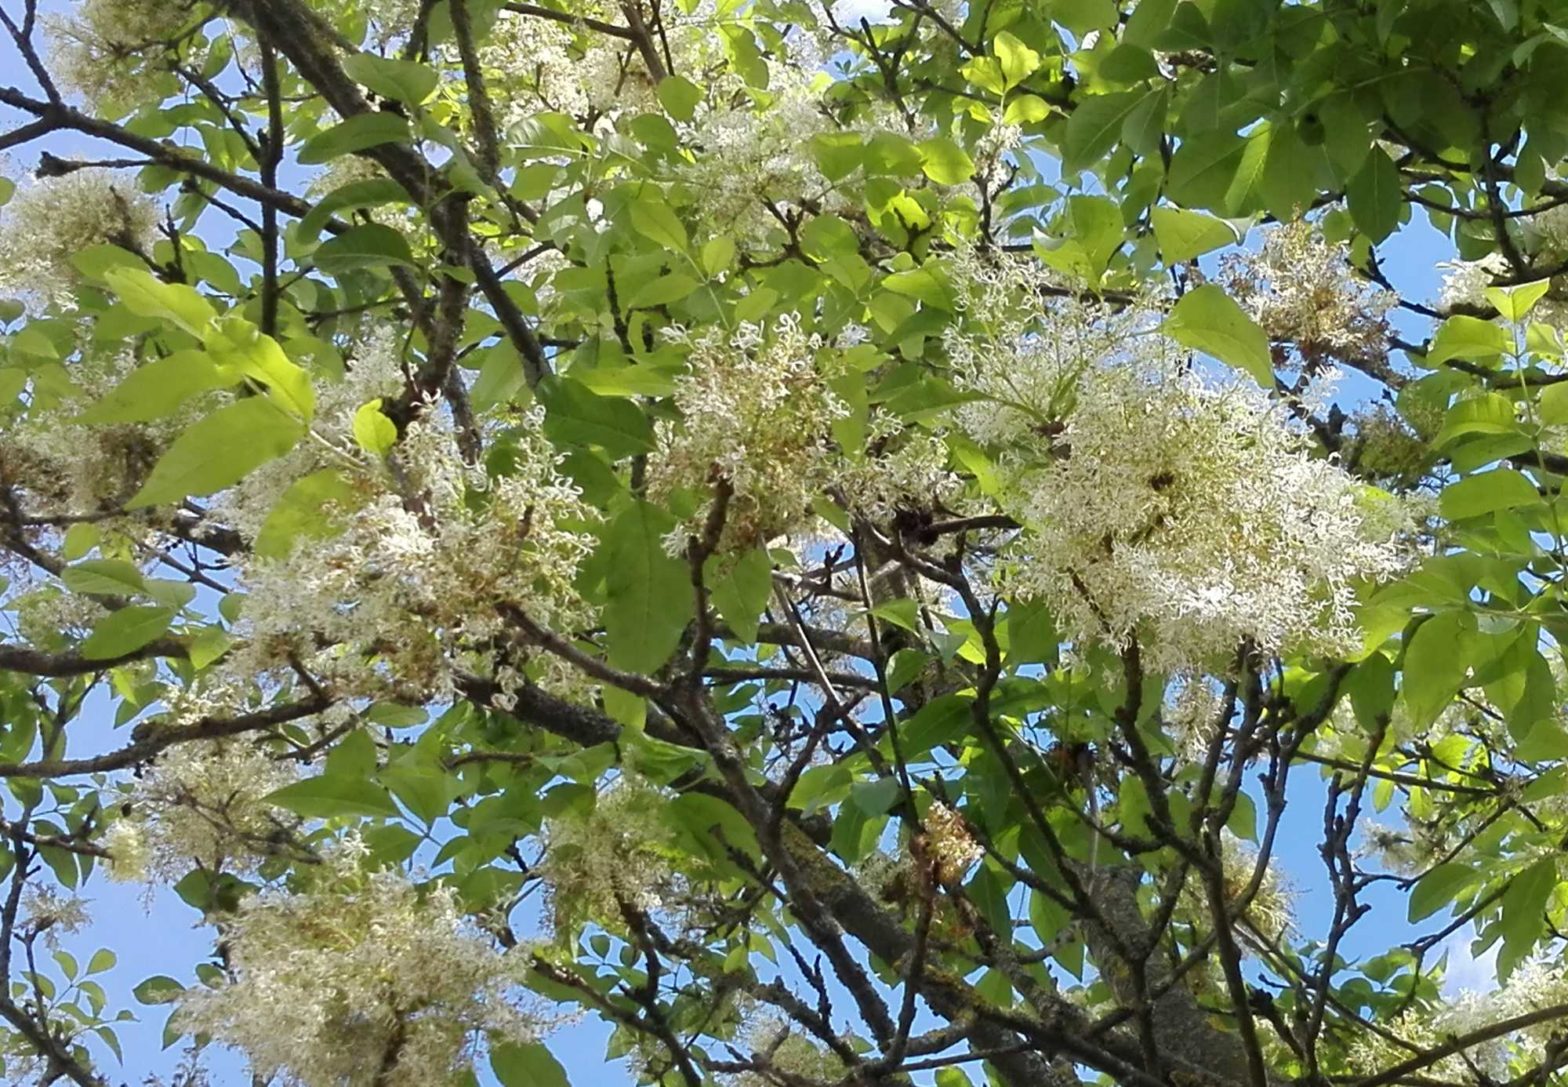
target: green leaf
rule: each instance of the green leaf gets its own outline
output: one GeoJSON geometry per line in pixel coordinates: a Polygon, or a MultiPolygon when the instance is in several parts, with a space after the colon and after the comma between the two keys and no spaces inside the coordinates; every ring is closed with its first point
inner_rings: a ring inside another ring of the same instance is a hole
{"type": "Polygon", "coordinates": [[[396,425],[382,410],[382,398],[376,398],[365,403],[356,411],[352,424],[352,432],[357,443],[367,452],[377,457],[384,457],[396,443],[398,435],[396,425]]]}
{"type": "Polygon", "coordinates": [[[1003,120],[1005,124],[1022,126],[1041,121],[1050,116],[1051,108],[1045,100],[1036,95],[1026,94],[1014,97],[1009,100],[1004,111],[1003,120]]]}
{"type": "Polygon", "coordinates": [[[113,968],[117,962],[117,955],[113,950],[106,948],[100,948],[91,956],[87,969],[88,974],[93,974],[105,971],[113,968]]]}
{"type": "Polygon", "coordinates": [[[188,647],[189,659],[193,667],[200,670],[223,656],[233,644],[228,634],[220,626],[212,626],[204,629],[191,640],[188,647]]]}
{"type": "Polygon", "coordinates": [[[1248,146],[1247,142],[1228,130],[1201,133],[1182,141],[1173,156],[1168,177],[1167,192],[1171,199],[1185,206],[1225,211],[1227,194],[1248,146]]]}
{"type": "Polygon", "coordinates": [[[1101,30],[1114,26],[1117,20],[1117,5],[1110,0],[1051,0],[1049,7],[1052,19],[1080,36],[1097,29],[1101,30]]]}
{"type": "Polygon", "coordinates": [[[1384,241],[1397,227],[1404,202],[1404,196],[1397,167],[1382,148],[1373,146],[1363,165],[1350,181],[1346,191],[1352,219],[1359,230],[1375,243],[1384,241]]]}
{"type": "Polygon", "coordinates": [[[1274,141],[1274,127],[1266,122],[1246,137],[1244,148],[1225,193],[1224,204],[1229,214],[1249,214],[1257,211],[1263,203],[1264,179],[1274,141]]]}
{"type": "Polygon", "coordinates": [[[672,209],[665,202],[650,198],[637,201],[629,205],[629,214],[633,228],[639,233],[665,248],[676,251],[685,252],[689,243],[685,227],[672,209]]]}
{"type": "Polygon", "coordinates": [[[1361,169],[1372,146],[1366,119],[1351,93],[1339,93],[1330,96],[1317,105],[1316,116],[1324,127],[1325,137],[1324,144],[1331,164],[1341,179],[1353,179],[1361,169]]]}
{"type": "Polygon", "coordinates": [[[122,596],[139,594],[146,590],[146,582],[139,569],[130,562],[119,559],[86,560],[64,568],[60,575],[63,583],[74,592],[90,595],[122,596]]]}
{"type": "Polygon", "coordinates": [[[696,278],[684,272],[670,272],[645,282],[635,290],[625,302],[626,309],[651,308],[679,301],[689,296],[702,285],[696,278]]]}
{"type": "Polygon", "coordinates": [[[1011,33],[1004,30],[996,35],[992,43],[992,50],[999,60],[1004,80],[1004,88],[1008,90],[1022,82],[1039,69],[1042,56],[1011,33]]]}
{"type": "Polygon", "coordinates": [[[1265,207],[1279,220],[1289,222],[1308,210],[1317,192],[1317,169],[1322,159],[1322,152],[1304,143],[1294,125],[1280,124],[1272,129],[1259,189],[1265,207]]]}
{"type": "Polygon", "coordinates": [[[125,306],[139,316],[167,320],[193,336],[201,337],[214,318],[215,311],[211,303],[192,287],[184,284],[163,283],[143,268],[112,268],[103,275],[104,282],[118,295],[125,306]]]}
{"type": "Polygon", "coordinates": [[[686,564],[666,553],[664,539],[678,525],[673,517],[647,502],[636,500],[628,504],[611,522],[605,534],[608,562],[604,616],[609,660],[615,667],[639,673],[653,673],[665,662],[678,644],[694,608],[690,573],[686,564]]]}
{"type": "Polygon", "coordinates": [[[1433,445],[1440,448],[1456,438],[1473,434],[1502,435],[1520,432],[1512,402],[1496,392],[1488,392],[1481,395],[1458,401],[1445,414],[1443,425],[1433,440],[1433,445]]]}
{"type": "Polygon", "coordinates": [[[1503,319],[1515,323],[1523,320],[1551,287],[1550,278],[1509,288],[1489,287],[1484,288],[1484,296],[1499,312],[1503,319]]]}
{"type": "Polygon", "coordinates": [[[265,558],[286,558],[298,539],[329,537],[341,529],[341,521],[335,514],[337,508],[350,509],[356,499],[356,491],[338,468],[327,468],[304,476],[291,483],[269,512],[253,544],[254,553],[265,558]]]}
{"type": "Polygon", "coordinates": [[[82,657],[92,660],[106,660],[120,657],[140,649],[165,634],[179,609],[154,605],[132,605],[111,612],[98,622],[79,648],[82,657]]]}
{"type": "Polygon", "coordinates": [[[1465,648],[1468,632],[1459,613],[1445,612],[1422,622],[1412,636],[1404,655],[1400,697],[1410,712],[1412,728],[1422,730],[1437,718],[1463,684],[1466,674],[1465,648]]]}
{"type": "Polygon", "coordinates": [[[394,179],[381,177],[350,182],[332,190],[301,219],[296,229],[299,238],[312,241],[316,239],[335,211],[381,206],[389,204],[406,204],[409,200],[406,192],[394,179]]]}
{"type": "Polygon", "coordinates": [[[153,468],[144,484],[126,505],[132,509],[183,501],[186,497],[209,495],[235,484],[260,465],[287,453],[304,433],[304,425],[280,409],[271,399],[253,396],[222,407],[190,426],[172,443],[153,468]]]}
{"type": "Polygon", "coordinates": [[[1245,792],[1237,792],[1235,805],[1226,825],[1229,830],[1241,839],[1256,843],[1258,839],[1257,828],[1257,815],[1255,801],[1245,792]]]}
{"type": "Polygon", "coordinates": [[[1546,387],[1541,391],[1536,407],[1536,415],[1542,425],[1562,425],[1568,422],[1568,382],[1559,382],[1546,387]]]}
{"type": "Polygon", "coordinates": [[[506,1043],[494,1047],[491,1054],[491,1069],[503,1087],[571,1087],[563,1067],[542,1043],[506,1043]]]}
{"type": "MultiPolygon", "coordinates": [[[[750,644],[756,641],[760,617],[767,605],[772,589],[772,561],[762,549],[753,549],[746,552],[710,581],[709,589],[714,606],[739,640],[750,644]]],[[[719,561],[710,559],[710,566],[719,567],[719,561]]]]}
{"type": "Polygon", "coordinates": [[[1408,921],[1413,924],[1420,921],[1453,902],[1458,893],[1476,879],[1476,872],[1467,865],[1455,861],[1436,866],[1420,879],[1412,889],[1408,901],[1408,921]]]}
{"type": "Polygon", "coordinates": [[[392,793],[411,813],[428,826],[447,813],[454,795],[455,780],[438,764],[406,760],[381,771],[380,780],[391,789],[392,793]]]}
{"type": "Polygon", "coordinates": [[[866,162],[866,145],[861,135],[855,132],[830,132],[813,136],[808,142],[807,147],[818,167],[829,182],[837,182],[852,174],[866,162]]]}
{"type": "Polygon", "coordinates": [[[473,410],[481,413],[512,399],[525,384],[525,375],[516,347],[508,340],[502,340],[488,351],[469,395],[473,410]]]}
{"type": "Polygon", "coordinates": [[[617,459],[654,450],[652,427],[643,411],[633,402],[623,398],[600,396],[573,378],[552,376],[541,382],[537,391],[546,411],[544,429],[547,436],[559,446],[597,445],[612,457],[617,459]]]}
{"type": "Polygon", "coordinates": [[[170,1003],[178,999],[185,991],[185,987],[175,979],[162,975],[157,975],[145,979],[134,987],[132,991],[137,1001],[146,1005],[156,1005],[170,1003]]]}
{"type": "MultiPolygon", "coordinates": [[[[735,259],[737,248],[735,241],[727,235],[721,235],[709,239],[703,246],[701,253],[701,267],[712,278],[727,269],[735,259]]],[[[814,219],[810,222],[839,222],[838,220],[822,219],[814,219]]]]}
{"type": "Polygon", "coordinates": [[[1236,229],[1225,221],[1204,213],[1163,206],[1154,208],[1151,214],[1153,228],[1162,258],[1169,264],[1180,264],[1218,248],[1236,243],[1239,239],[1236,229]]]}
{"type": "Polygon", "coordinates": [[[1087,96],[1080,101],[1069,116],[1062,148],[1062,172],[1070,175],[1080,172],[1107,156],[1118,140],[1124,123],[1152,92],[1138,91],[1125,91],[1107,94],[1087,96]]]}
{"type": "Polygon", "coordinates": [[[659,81],[656,92],[660,103],[668,114],[680,121],[689,122],[693,119],[697,107],[703,99],[703,92],[698,86],[680,75],[670,74],[659,81]]]}
{"type": "Polygon", "coordinates": [[[885,814],[898,802],[902,795],[902,788],[897,778],[889,776],[866,782],[857,782],[851,787],[850,796],[853,803],[866,815],[873,816],[885,814]]]}
{"type": "Polygon", "coordinates": [[[343,71],[361,85],[381,96],[413,105],[420,105],[433,93],[439,81],[438,73],[428,65],[410,60],[384,58],[367,53],[356,53],[342,60],[343,71]]]}
{"type": "Polygon", "coordinates": [[[916,298],[927,305],[950,311],[954,308],[955,302],[951,286],[939,270],[930,265],[923,265],[919,267],[891,274],[884,278],[882,285],[888,290],[898,294],[916,298]]]}
{"type": "Polygon", "coordinates": [[[1184,346],[1207,354],[1254,377],[1263,387],[1273,389],[1274,379],[1269,343],[1263,330],[1218,285],[1206,284],[1190,291],[1181,297],[1160,327],[1163,332],[1184,346]]]}
{"type": "Polygon", "coordinates": [[[1506,329],[1489,321],[1466,315],[1455,315],[1446,319],[1436,332],[1425,359],[1426,366],[1435,366],[1455,358],[1476,362],[1493,360],[1512,351],[1514,346],[1512,338],[1506,329]]]}
{"type": "Polygon", "coordinates": [[[324,273],[335,276],[365,268],[417,267],[407,240],[403,234],[390,226],[372,223],[359,225],[321,244],[314,254],[315,263],[324,273]]]}
{"type": "Polygon", "coordinates": [[[356,115],[311,137],[301,147],[296,160],[302,165],[320,165],[346,154],[364,150],[384,144],[406,141],[412,138],[408,120],[394,113],[374,111],[356,115]]]}
{"type": "Polygon", "coordinates": [[[1124,234],[1121,211],[1114,201],[1104,197],[1079,195],[1069,198],[1067,218],[1073,240],[1081,246],[1086,260],[1091,281],[1097,281],[1105,272],[1109,262],[1123,242],[1124,234]]]}
{"type": "Polygon", "coordinates": [[[1445,488],[1440,497],[1440,511],[1444,517],[1453,520],[1479,516],[1501,510],[1534,504],[1541,498],[1536,487],[1525,475],[1511,469],[1499,468],[1463,479],[1445,488]]]}
{"type": "Polygon", "coordinates": [[[79,417],[80,422],[92,424],[144,422],[164,417],[173,412],[194,396],[236,383],[241,378],[238,373],[219,366],[205,352],[187,349],[145,363],[130,373],[79,417]]]}
{"type": "Polygon", "coordinates": [[[1546,933],[1545,908],[1558,882],[1558,861],[1554,855],[1541,858],[1507,883],[1502,899],[1501,924],[1503,935],[1503,947],[1498,959],[1499,976],[1505,978],[1535,947],[1546,933]]]}
{"type": "Polygon", "coordinates": [[[239,317],[225,317],[211,329],[205,339],[205,348],[218,365],[260,382],[268,387],[271,399],[304,422],[309,422],[314,413],[315,395],[309,374],[289,358],[278,343],[270,336],[262,334],[254,324],[239,317]]]}
{"type": "Polygon", "coordinates": [[[333,818],[341,816],[399,816],[399,811],[385,788],[361,777],[354,777],[343,774],[324,773],[318,776],[294,783],[263,797],[264,801],[287,809],[306,818],[333,818]]]}
{"type": "Polygon", "coordinates": [[[952,140],[944,137],[938,137],[922,142],[919,147],[923,172],[932,180],[943,185],[958,185],[969,181],[974,175],[975,165],[971,157],[952,140]]]}

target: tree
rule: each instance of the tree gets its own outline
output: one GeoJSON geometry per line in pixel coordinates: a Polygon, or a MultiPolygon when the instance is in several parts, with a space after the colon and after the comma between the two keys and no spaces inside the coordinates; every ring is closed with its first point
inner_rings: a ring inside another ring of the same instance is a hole
{"type": "Polygon", "coordinates": [[[89,917],[78,894],[103,878],[169,884],[212,929],[214,954],[139,985],[141,1005],[170,1004],[166,1038],[238,1048],[263,1083],[562,1083],[547,1034],[567,1014],[598,1016],[642,1083],[1028,1085],[1549,1085],[1568,1064],[1564,549],[1568,351],[1568,7],[1544,0],[983,0],[901,0],[867,18],[809,0],[77,0],[55,15],[3,0],[10,49],[0,145],[21,180],[0,182],[0,525],[7,634],[0,642],[0,1019],[7,1080],[105,1085],[146,1071],[114,1064],[126,1018],[95,978],[115,957],[46,953],[89,917]],[[1450,240],[1454,259],[1435,303],[1397,284],[1421,223],[1450,240]],[[1496,988],[1461,997],[1443,985],[1454,937],[1496,952],[1496,988]]]}

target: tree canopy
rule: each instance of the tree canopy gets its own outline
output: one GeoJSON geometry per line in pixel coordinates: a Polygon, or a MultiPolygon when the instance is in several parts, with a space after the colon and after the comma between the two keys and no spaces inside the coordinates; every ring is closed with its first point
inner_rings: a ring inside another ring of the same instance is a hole
{"type": "Polygon", "coordinates": [[[1546,0],[893,0],[887,8],[797,0],[75,0],[0,0],[10,53],[0,97],[0,505],[0,1078],[100,1086],[144,1077],[115,1059],[136,1018],[195,1054],[176,1082],[199,1084],[202,1047],[237,1049],[262,1085],[563,1084],[551,1030],[576,1015],[600,1019],[637,1082],[672,1087],[1121,1084],[1130,1087],[1546,1087],[1568,1066],[1568,725],[1563,485],[1568,457],[1568,4],[1546,0]],[[120,1002],[100,982],[116,951],[67,951],[104,879],[172,887],[213,937],[208,959],[176,959],[120,1002]],[[1496,970],[1483,992],[1455,993],[1444,955],[1459,939],[1496,970]],[[1435,299],[1401,258],[1438,238],[1449,259],[1435,299]]]}

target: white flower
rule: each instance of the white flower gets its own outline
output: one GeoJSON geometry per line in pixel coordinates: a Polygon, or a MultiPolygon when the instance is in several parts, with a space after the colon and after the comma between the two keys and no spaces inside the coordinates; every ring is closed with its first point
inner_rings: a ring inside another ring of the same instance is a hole
{"type": "MultiPolygon", "coordinates": [[[[514,659],[501,651],[505,606],[518,607],[552,630],[575,630],[587,625],[591,616],[574,582],[595,542],[590,530],[599,516],[558,468],[558,456],[542,432],[542,411],[536,407],[519,419],[509,446],[513,468],[492,480],[463,462],[452,435],[433,415],[414,423],[398,446],[396,477],[372,467],[346,469],[350,508],[338,510],[335,535],[298,541],[288,557],[251,559],[240,573],[248,594],[239,628],[248,643],[226,664],[233,669],[270,671],[296,657],[341,695],[387,696],[416,701],[450,695],[453,672],[461,666],[487,672],[514,659]]],[[[284,493],[291,479],[247,479],[223,505],[230,510],[257,510],[247,492],[255,485],[271,496],[284,493]]],[[[572,674],[552,657],[538,658],[553,680],[572,674]]],[[[315,471],[315,463],[305,460],[295,470],[315,471]]]]}
{"type": "Polygon", "coordinates": [[[27,927],[35,934],[42,934],[51,946],[56,946],[60,933],[72,934],[82,931],[91,921],[84,902],[79,897],[62,895],[52,887],[45,885],[29,884],[25,890],[22,905],[27,927]]]}
{"type": "Polygon", "coordinates": [[[715,481],[725,480],[732,490],[725,537],[741,544],[758,543],[796,527],[812,517],[810,506],[830,476],[831,424],[849,411],[829,386],[829,350],[818,335],[804,332],[797,314],[779,317],[770,329],[743,323],[730,335],[714,329],[691,341],[690,373],[678,380],[674,400],[680,412],[680,422],[659,427],[660,453],[650,468],[650,492],[663,497],[682,487],[707,497],[715,481]]]}
{"type": "Polygon", "coordinates": [[[160,67],[155,63],[181,34],[193,28],[197,6],[192,0],[80,0],[69,7],[69,15],[49,17],[46,23],[52,43],[52,68],[59,82],[83,95],[95,107],[123,111],[145,99],[159,100],[176,87],[166,65],[160,67]]]}
{"type": "Polygon", "coordinates": [[[930,861],[934,864],[936,879],[943,884],[953,884],[959,881],[971,866],[984,856],[984,848],[971,834],[963,818],[955,810],[940,802],[934,802],[926,813],[923,823],[926,838],[925,845],[930,861]]]}
{"type": "Polygon", "coordinates": [[[163,880],[176,880],[195,866],[246,873],[277,851],[290,826],[282,811],[262,802],[264,796],[297,780],[294,762],[273,759],[265,750],[242,739],[186,742],[167,749],[142,775],[131,782],[122,800],[128,812],[112,826],[105,844],[114,856],[113,878],[129,880],[138,879],[141,871],[163,880]]]}
{"type": "Polygon", "coordinates": [[[232,980],[213,989],[190,988],[181,997],[176,1015],[180,1026],[244,1051],[256,1073],[306,1087],[417,1087],[446,1082],[472,1061],[479,1039],[523,1042],[536,1038],[542,1020],[518,1004],[517,981],[527,964],[521,953],[504,954],[463,920],[450,887],[416,887],[400,872],[385,871],[366,876],[354,870],[352,858],[332,858],[320,886],[300,893],[267,891],[249,899],[221,926],[232,980]]]}
{"type": "Polygon", "coordinates": [[[1273,339],[1292,342],[1305,355],[1318,360],[1324,355],[1351,360],[1381,359],[1387,353],[1389,331],[1387,316],[1397,297],[1354,275],[1346,244],[1328,244],[1317,225],[1302,220],[1267,230],[1258,252],[1228,256],[1223,265],[1229,290],[1273,339]]]}
{"type": "Polygon", "coordinates": [[[138,822],[128,819],[121,819],[111,824],[103,839],[102,844],[109,854],[108,873],[110,878],[117,882],[139,882],[146,879],[151,854],[143,828],[138,822]]]}
{"type": "Polygon", "coordinates": [[[545,830],[546,852],[536,870],[549,886],[554,929],[561,934],[570,933],[577,924],[587,919],[618,928],[623,924],[622,906],[647,911],[661,908],[679,893],[677,870],[683,858],[664,814],[669,795],[634,776],[624,776],[595,799],[594,807],[586,814],[574,812],[549,821],[545,830]]]}
{"type": "Polygon", "coordinates": [[[70,258],[91,246],[108,242],[138,252],[150,252],[159,212],[151,199],[136,190],[132,183],[104,169],[89,168],[23,185],[0,212],[0,290],[34,301],[69,305],[78,277],[70,258]]]}
{"type": "Polygon", "coordinates": [[[1211,384],[1189,369],[1149,364],[1090,369],[1079,382],[1074,407],[1040,468],[1024,476],[1020,518],[1025,525],[1008,579],[1015,590],[1054,602],[1064,627],[1074,638],[1121,647],[1138,637],[1148,665],[1160,671],[1226,666],[1243,642],[1268,653],[1290,648],[1327,654],[1347,650],[1358,640],[1352,612],[1360,579],[1387,577],[1401,566],[1397,511],[1377,507],[1358,484],[1329,461],[1312,458],[1306,440],[1260,390],[1238,384],[1211,384]]]}

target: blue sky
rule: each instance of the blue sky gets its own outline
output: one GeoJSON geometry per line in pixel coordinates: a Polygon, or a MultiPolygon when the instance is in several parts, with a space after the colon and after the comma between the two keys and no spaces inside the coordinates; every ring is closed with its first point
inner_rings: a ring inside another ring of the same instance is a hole
{"type": "MultiPolygon", "coordinates": [[[[119,957],[116,966],[98,979],[110,993],[111,1005],[136,1008],[129,991],[148,975],[166,973],[190,981],[194,964],[210,953],[210,931],[201,926],[199,917],[170,891],[114,884],[98,878],[87,889],[95,920],[89,930],[61,942],[84,963],[99,946],[111,947],[119,957]]],[[[1303,936],[1323,932],[1332,904],[1315,847],[1321,836],[1321,796],[1318,787],[1300,788],[1285,816],[1280,859],[1298,891],[1298,924],[1303,936]]],[[[1419,217],[1386,248],[1383,267],[1408,298],[1430,301],[1441,282],[1435,263],[1451,256],[1451,246],[1419,217]]],[[[603,1055],[608,1030],[595,1020],[586,1020],[559,1030],[549,1043],[577,1087],[617,1087],[633,1083],[622,1064],[606,1062],[603,1055]]],[[[125,1053],[124,1080],[135,1083],[149,1072],[166,1073],[178,1062],[178,1051],[163,1051],[160,1043],[163,1009],[142,1009],[142,1023],[127,1025],[121,1034],[125,1053]]],[[[21,149],[0,165],[0,172],[16,179],[31,169],[42,149],[67,157],[94,157],[104,149],[69,132],[21,149]]],[[[1383,915],[1402,921],[1404,906],[1385,891],[1387,901],[1370,922],[1354,931],[1346,949],[1350,955],[1385,950],[1391,933],[1383,915]]],[[[73,751],[100,750],[114,741],[111,719],[100,702],[73,732],[73,751]]],[[[1451,942],[1451,985],[1481,988],[1490,985],[1490,964],[1470,959],[1463,937],[1451,942]]],[[[207,1062],[219,1083],[242,1082],[239,1061],[216,1053],[207,1062]]],[[[21,65],[8,45],[0,42],[0,80],[21,82],[21,65]]],[[[848,0],[840,6],[845,15],[876,17],[883,0],[848,0]]],[[[1406,336],[1419,341],[1425,335],[1424,318],[1407,316],[1399,321],[1406,336]]],[[[1364,399],[1371,390],[1365,381],[1351,377],[1341,388],[1347,399],[1364,399]]],[[[0,109],[0,131],[16,120],[0,109]]],[[[1311,780],[1311,770],[1303,767],[1297,784],[1311,780]]]]}

